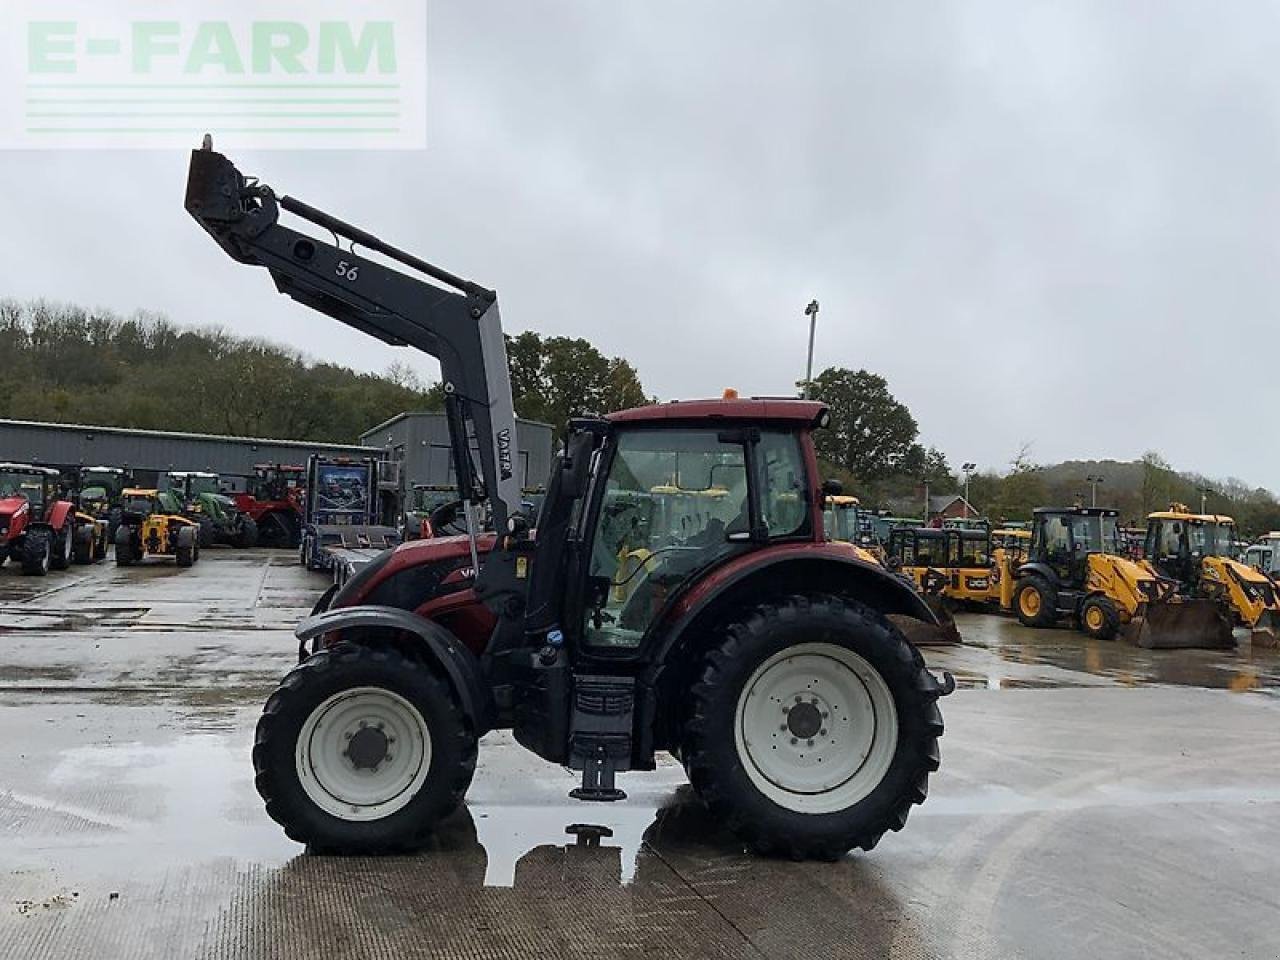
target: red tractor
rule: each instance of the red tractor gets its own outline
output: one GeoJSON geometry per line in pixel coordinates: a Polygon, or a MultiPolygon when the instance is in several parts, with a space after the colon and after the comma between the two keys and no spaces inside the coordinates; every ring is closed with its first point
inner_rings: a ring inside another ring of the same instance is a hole
{"type": "Polygon", "coordinates": [[[88,524],[83,532],[78,529],[75,504],[61,498],[59,490],[60,473],[55,469],[24,464],[0,463],[0,564],[9,559],[21,564],[24,574],[44,576],[51,569],[66,569],[78,555],[77,535],[88,536],[91,544],[94,537],[93,524],[88,524]]]}
{"type": "Polygon", "coordinates": [[[320,851],[379,852],[416,847],[461,802],[474,773],[481,736],[508,727],[520,744],[546,760],[581,772],[580,801],[618,801],[617,773],[653,769],[659,750],[679,758],[697,794],[751,849],[798,858],[835,858],[902,828],[913,805],[925,801],[943,727],[937,700],[955,687],[950,677],[936,678],[890,616],[937,622],[912,586],[823,535],[823,492],[812,435],[830,419],[824,404],[794,399],[728,399],[665,404],[574,420],[552,468],[535,532],[522,509],[514,410],[496,295],[242,174],[207,141],[191,160],[185,208],[234,260],[268,268],[280,292],[390,344],[413,346],[441,360],[453,468],[468,534],[407,543],[382,553],[350,579],[329,606],[297,627],[300,662],[266,702],[252,749],[256,785],[271,815],[291,837],[320,851]],[[333,233],[333,243],[279,223],[282,209],[333,233]],[[338,237],[409,268],[413,274],[338,246],[338,237]],[[495,533],[479,534],[473,516],[487,505],[495,533]]]}
{"type": "Polygon", "coordinates": [[[249,479],[246,491],[233,495],[236,509],[254,520],[257,526],[258,541],[262,546],[296,548],[300,541],[304,515],[306,468],[302,466],[277,464],[257,464],[254,469],[254,476],[249,479]]]}

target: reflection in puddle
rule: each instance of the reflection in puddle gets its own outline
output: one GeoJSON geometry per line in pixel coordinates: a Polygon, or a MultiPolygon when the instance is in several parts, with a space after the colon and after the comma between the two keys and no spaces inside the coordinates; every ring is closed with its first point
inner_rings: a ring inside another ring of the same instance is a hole
{"type": "Polygon", "coordinates": [[[1069,628],[1038,630],[1024,627],[1012,618],[984,614],[962,613],[956,617],[965,645],[958,648],[933,648],[925,652],[932,667],[951,671],[961,687],[995,690],[1082,686],[1131,686],[1172,685],[1222,689],[1240,692],[1280,687],[1280,651],[1251,646],[1245,631],[1237,631],[1238,647],[1232,651],[1194,650],[1147,650],[1119,641],[1098,641],[1069,628]]]}

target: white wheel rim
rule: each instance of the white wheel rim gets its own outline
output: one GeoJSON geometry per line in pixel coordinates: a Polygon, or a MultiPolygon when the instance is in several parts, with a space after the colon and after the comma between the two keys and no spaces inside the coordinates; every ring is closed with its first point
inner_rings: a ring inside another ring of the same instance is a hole
{"type": "Polygon", "coordinates": [[[71,561],[73,553],[73,540],[75,527],[69,525],[64,532],[63,541],[64,545],[63,552],[63,560],[68,563],[71,561]]]}
{"type": "Polygon", "coordinates": [[[421,713],[401,695],[380,687],[357,687],[333,695],[313,710],[302,727],[295,749],[296,773],[307,797],[325,812],[346,821],[371,821],[390,816],[410,802],[425,782],[431,763],[432,749],[429,729],[421,713]],[[373,767],[371,755],[383,757],[373,767]]]}
{"type": "Polygon", "coordinates": [[[739,757],[754,786],[771,801],[791,811],[821,815],[846,809],[867,797],[887,773],[897,747],[898,719],[892,696],[881,675],[863,658],[849,649],[830,643],[804,643],[779,652],[757,667],[740,694],[735,714],[735,740],[739,757]]]}

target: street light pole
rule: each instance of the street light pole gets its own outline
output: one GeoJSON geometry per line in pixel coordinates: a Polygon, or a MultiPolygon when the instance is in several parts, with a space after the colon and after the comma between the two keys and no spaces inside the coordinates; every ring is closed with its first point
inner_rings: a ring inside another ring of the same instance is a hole
{"type": "Polygon", "coordinates": [[[810,324],[804,395],[805,399],[810,399],[812,395],[812,372],[816,325],[819,308],[819,302],[815,298],[806,307],[804,312],[810,319],[810,324]]]}
{"type": "Polygon", "coordinates": [[[1090,475],[1086,477],[1086,482],[1090,483],[1091,487],[1091,503],[1092,507],[1097,507],[1097,489],[1098,485],[1104,482],[1104,477],[1100,475],[1090,475]]]}
{"type": "Polygon", "coordinates": [[[976,463],[972,462],[967,462],[962,465],[962,471],[964,474],[964,495],[962,509],[964,518],[968,519],[969,497],[969,483],[971,474],[976,468],[976,463]]]}
{"type": "Polygon", "coordinates": [[[1201,497],[1200,514],[1205,514],[1206,510],[1206,499],[1208,494],[1213,492],[1213,488],[1206,486],[1197,487],[1201,497]]]}

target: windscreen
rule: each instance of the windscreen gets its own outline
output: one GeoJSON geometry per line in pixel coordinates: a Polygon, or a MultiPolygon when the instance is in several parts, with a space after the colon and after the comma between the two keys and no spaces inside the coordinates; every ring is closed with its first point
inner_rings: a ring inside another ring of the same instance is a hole
{"type": "Polygon", "coordinates": [[[1108,516],[1088,515],[1079,515],[1071,517],[1071,532],[1076,551],[1088,553],[1120,554],[1122,542],[1117,518],[1108,516]]]}

